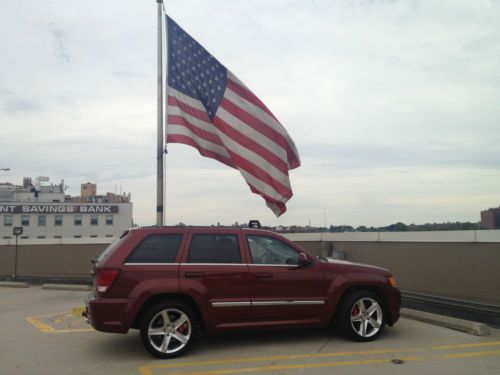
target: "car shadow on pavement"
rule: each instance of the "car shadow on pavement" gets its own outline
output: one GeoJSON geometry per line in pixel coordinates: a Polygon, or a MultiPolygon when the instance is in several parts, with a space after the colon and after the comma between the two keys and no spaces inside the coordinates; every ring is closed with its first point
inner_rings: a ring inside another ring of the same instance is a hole
{"type": "MultiPolygon", "coordinates": [[[[316,352],[328,343],[337,342],[343,346],[347,344],[364,345],[360,343],[355,343],[345,338],[332,328],[294,328],[296,329],[264,330],[243,330],[231,332],[215,333],[200,333],[192,348],[183,358],[198,356],[210,356],[215,353],[220,357],[222,352],[228,355],[232,353],[247,353],[253,355],[269,354],[275,351],[273,347],[282,350],[285,345],[290,346],[290,352],[301,350],[316,352]],[[256,353],[256,347],[261,353],[256,353]]],[[[107,334],[100,334],[90,342],[86,350],[96,358],[101,357],[109,359],[121,359],[147,361],[156,360],[144,348],[141,342],[139,331],[131,330],[127,335],[117,334],[113,335],[107,334]]],[[[367,345],[372,345],[377,342],[388,342],[400,335],[395,329],[386,329],[383,333],[375,342],[367,345]]]]}

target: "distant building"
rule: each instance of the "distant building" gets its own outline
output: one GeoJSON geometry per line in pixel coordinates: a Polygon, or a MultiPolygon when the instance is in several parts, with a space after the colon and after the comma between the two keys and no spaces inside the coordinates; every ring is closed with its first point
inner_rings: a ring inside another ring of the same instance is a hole
{"type": "Polygon", "coordinates": [[[481,212],[481,227],[484,229],[500,229],[500,207],[498,208],[492,208],[482,211],[481,212]]]}
{"type": "Polygon", "coordinates": [[[97,195],[97,185],[90,183],[82,184],[81,189],[82,196],[73,196],[65,195],[64,179],[60,184],[49,184],[48,177],[36,177],[34,185],[31,178],[24,177],[22,186],[9,183],[0,183],[0,239],[9,239],[13,237],[13,227],[23,227],[23,233],[21,237],[25,239],[60,238],[80,238],[117,237],[126,229],[132,227],[132,204],[130,200],[130,193],[121,195],[110,193],[103,195],[97,195]]]}

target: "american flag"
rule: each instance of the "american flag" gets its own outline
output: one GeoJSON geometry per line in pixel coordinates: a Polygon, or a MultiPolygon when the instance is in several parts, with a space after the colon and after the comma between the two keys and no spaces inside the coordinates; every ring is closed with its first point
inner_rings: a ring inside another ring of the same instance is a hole
{"type": "Polygon", "coordinates": [[[196,148],[202,156],[212,158],[239,170],[252,191],[264,198],[268,207],[278,216],[286,211],[285,203],[293,196],[288,173],[289,169],[297,168],[300,164],[298,152],[289,134],[270,111],[241,81],[180,27],[177,23],[167,16],[168,44],[168,66],[167,143],[183,143],[196,148]]]}

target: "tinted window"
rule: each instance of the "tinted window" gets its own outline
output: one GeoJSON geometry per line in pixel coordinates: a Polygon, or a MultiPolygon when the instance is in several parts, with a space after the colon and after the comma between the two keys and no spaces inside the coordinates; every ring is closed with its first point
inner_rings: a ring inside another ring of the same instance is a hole
{"type": "Polygon", "coordinates": [[[228,234],[195,234],[192,238],[187,261],[190,263],[241,263],[241,259],[238,241],[238,237],[236,235],[228,234]]]}
{"type": "Polygon", "coordinates": [[[277,239],[271,237],[252,235],[247,236],[247,237],[252,259],[252,263],[257,264],[274,264],[297,265],[299,264],[299,253],[285,243],[277,239]]]}
{"type": "Polygon", "coordinates": [[[162,234],[160,235],[151,235],[145,238],[133,251],[125,263],[174,263],[182,238],[182,234],[162,234]]]}

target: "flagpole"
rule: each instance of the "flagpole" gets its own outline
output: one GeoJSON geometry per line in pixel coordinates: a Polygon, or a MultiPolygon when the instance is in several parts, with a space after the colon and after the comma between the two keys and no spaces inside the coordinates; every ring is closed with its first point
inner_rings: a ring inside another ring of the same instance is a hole
{"type": "Polygon", "coordinates": [[[163,206],[164,199],[163,195],[164,187],[164,145],[163,122],[163,83],[162,60],[162,14],[163,0],[157,0],[158,14],[158,43],[157,50],[158,57],[157,93],[158,98],[157,107],[157,190],[156,225],[161,227],[164,223],[163,206]]]}

